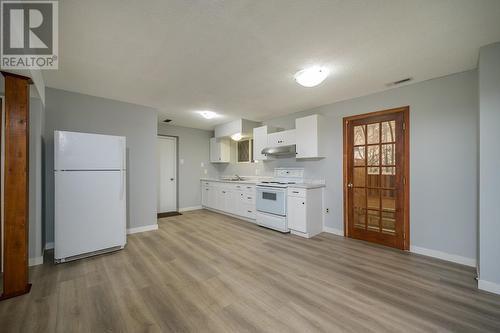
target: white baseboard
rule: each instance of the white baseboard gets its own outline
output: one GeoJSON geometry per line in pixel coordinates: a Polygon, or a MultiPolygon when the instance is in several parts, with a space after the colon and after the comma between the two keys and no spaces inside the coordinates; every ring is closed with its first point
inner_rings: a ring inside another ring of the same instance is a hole
{"type": "Polygon", "coordinates": [[[461,256],[447,253],[445,252],[429,249],[414,246],[410,246],[410,252],[423,255],[440,259],[472,267],[476,267],[476,259],[461,256]]]}
{"type": "Polygon", "coordinates": [[[330,227],[324,226],[323,227],[323,232],[335,234],[335,235],[344,236],[344,234],[343,230],[338,229],[330,227]]]}
{"type": "Polygon", "coordinates": [[[500,284],[480,279],[478,281],[478,287],[479,289],[500,295],[500,284]]]}
{"type": "Polygon", "coordinates": [[[233,214],[215,209],[207,207],[203,207],[204,209],[221,214],[225,215],[248,222],[254,223],[257,221],[254,219],[252,219],[238,215],[233,214]]]}
{"type": "Polygon", "coordinates": [[[30,258],[29,259],[29,266],[35,266],[43,264],[43,256],[38,257],[30,258]]]}
{"type": "Polygon", "coordinates": [[[200,206],[195,206],[189,207],[179,208],[179,212],[183,212],[197,210],[203,209],[202,208],[201,204],[200,206]]]}
{"type": "Polygon", "coordinates": [[[158,228],[158,224],[154,224],[152,225],[144,226],[132,228],[128,228],[127,230],[127,234],[132,234],[144,232],[149,231],[157,230],[158,228]]]}
{"type": "Polygon", "coordinates": [[[54,249],[54,242],[49,242],[45,244],[44,252],[46,250],[54,249]]]}

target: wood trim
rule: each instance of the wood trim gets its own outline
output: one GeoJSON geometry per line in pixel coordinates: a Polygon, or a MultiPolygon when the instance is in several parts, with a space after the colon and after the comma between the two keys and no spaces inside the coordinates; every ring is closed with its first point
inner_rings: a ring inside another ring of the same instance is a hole
{"type": "Polygon", "coordinates": [[[404,171],[404,175],[406,183],[404,185],[404,229],[405,233],[404,246],[404,250],[409,251],[410,249],[410,143],[410,127],[409,106],[406,106],[403,111],[404,125],[405,123],[404,134],[404,165],[403,167],[404,171]]]}
{"type": "Polygon", "coordinates": [[[403,193],[404,219],[404,239],[403,250],[410,251],[410,148],[409,144],[410,138],[410,127],[409,106],[400,107],[357,115],[345,117],[343,119],[343,206],[344,210],[343,214],[344,236],[349,237],[348,218],[349,218],[348,201],[348,169],[349,167],[348,162],[349,158],[348,153],[348,126],[349,122],[359,119],[369,117],[386,115],[401,112],[403,113],[403,121],[405,125],[403,134],[404,140],[404,151],[403,174],[405,181],[403,193]]]}
{"type": "Polygon", "coordinates": [[[348,225],[348,199],[347,201],[348,195],[348,186],[347,188],[348,180],[348,147],[348,128],[349,118],[343,118],[343,210],[344,214],[343,218],[344,222],[344,237],[350,237],[348,225]]]}
{"type": "Polygon", "coordinates": [[[3,246],[4,262],[3,293],[0,299],[15,297],[29,292],[31,287],[28,281],[28,262],[29,184],[29,86],[31,80],[18,75],[2,72],[5,77],[5,161],[4,188],[4,242],[3,246]]]}
{"type": "Polygon", "coordinates": [[[23,80],[25,80],[29,83],[27,84],[33,84],[32,78],[18,74],[8,72],[4,71],[0,71],[4,77],[11,77],[23,80]]]}

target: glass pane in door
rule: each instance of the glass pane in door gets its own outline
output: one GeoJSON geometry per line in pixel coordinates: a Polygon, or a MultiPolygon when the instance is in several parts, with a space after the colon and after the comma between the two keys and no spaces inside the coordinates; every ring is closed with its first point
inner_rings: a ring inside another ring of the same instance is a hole
{"type": "Polygon", "coordinates": [[[375,144],[379,143],[380,139],[379,138],[380,131],[379,126],[380,128],[379,123],[373,123],[375,124],[371,124],[367,125],[367,143],[370,144],[375,144]]]}
{"type": "Polygon", "coordinates": [[[396,125],[394,120],[392,121],[382,122],[382,142],[385,143],[390,142],[394,142],[396,141],[395,132],[395,127],[396,125]]]}
{"type": "Polygon", "coordinates": [[[354,226],[357,228],[365,229],[366,223],[366,192],[365,188],[353,188],[353,206],[354,204],[353,214],[354,226]]]}
{"type": "Polygon", "coordinates": [[[354,129],[354,145],[364,145],[365,143],[365,126],[355,126],[354,129]]]}

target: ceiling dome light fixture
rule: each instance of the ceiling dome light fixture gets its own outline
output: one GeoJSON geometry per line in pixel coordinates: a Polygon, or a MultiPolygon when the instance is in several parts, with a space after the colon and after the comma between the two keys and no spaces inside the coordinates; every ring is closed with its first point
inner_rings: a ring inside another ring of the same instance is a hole
{"type": "Polygon", "coordinates": [[[231,139],[235,141],[240,141],[242,138],[242,134],[240,133],[236,133],[232,135],[231,134],[231,139]]]}
{"type": "Polygon", "coordinates": [[[311,66],[313,67],[306,68],[296,73],[294,77],[296,82],[302,86],[307,87],[313,87],[318,85],[322,83],[326,78],[329,74],[329,70],[325,67],[317,66],[311,66]]]}
{"type": "Polygon", "coordinates": [[[206,119],[210,119],[214,118],[218,116],[215,112],[211,111],[197,111],[197,113],[204,117],[206,119]]]}

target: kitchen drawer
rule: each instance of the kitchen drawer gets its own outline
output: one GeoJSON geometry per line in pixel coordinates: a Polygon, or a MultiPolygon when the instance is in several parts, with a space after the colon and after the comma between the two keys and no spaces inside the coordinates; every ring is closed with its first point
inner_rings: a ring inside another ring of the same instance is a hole
{"type": "Polygon", "coordinates": [[[243,188],[246,192],[255,193],[255,185],[244,185],[243,188]]]}
{"type": "Polygon", "coordinates": [[[231,188],[236,190],[241,191],[245,189],[245,185],[243,184],[230,184],[231,188]]]}
{"type": "Polygon", "coordinates": [[[255,206],[252,204],[244,203],[241,205],[242,211],[242,215],[250,219],[254,219],[256,218],[255,211],[255,206]]]}
{"type": "Polygon", "coordinates": [[[246,203],[254,205],[255,203],[255,195],[253,194],[247,193],[243,193],[243,202],[246,203]]]}
{"type": "Polygon", "coordinates": [[[291,196],[305,198],[306,196],[306,189],[300,188],[288,188],[288,196],[291,196]]]}

